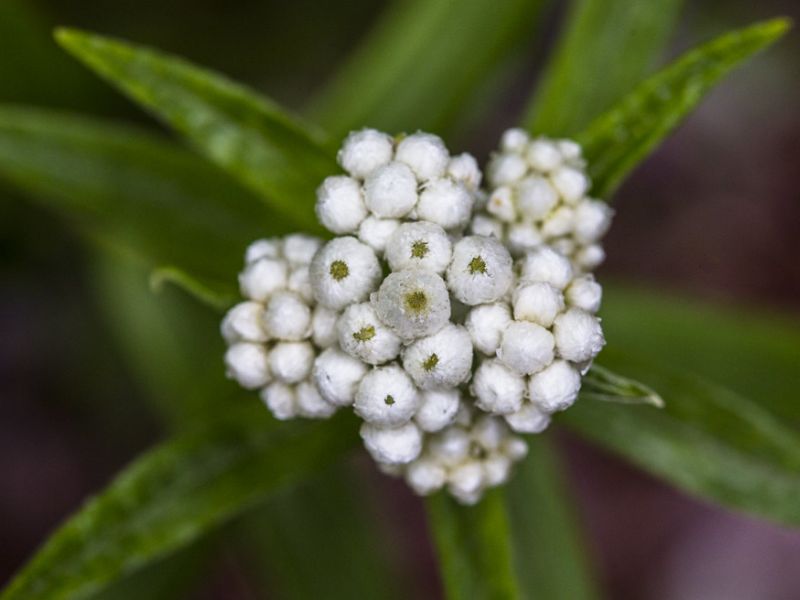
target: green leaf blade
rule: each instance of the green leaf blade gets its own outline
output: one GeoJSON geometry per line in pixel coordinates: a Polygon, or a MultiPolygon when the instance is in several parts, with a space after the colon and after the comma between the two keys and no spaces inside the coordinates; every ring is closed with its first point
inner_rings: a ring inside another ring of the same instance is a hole
{"type": "Polygon", "coordinates": [[[488,492],[477,505],[469,507],[460,505],[445,492],[437,493],[426,500],[429,527],[432,531],[445,588],[445,595],[450,600],[479,599],[507,600],[521,598],[521,593],[514,569],[510,527],[502,490],[495,489],[488,492]]]}
{"type": "Polygon", "coordinates": [[[1,600],[50,600],[83,598],[101,590],[111,582],[195,540],[201,535],[261,501],[275,491],[289,486],[335,461],[353,446],[356,438],[352,421],[340,418],[325,423],[279,424],[267,417],[264,407],[254,405],[236,411],[205,429],[166,443],[142,457],[127,469],[98,497],[87,504],[58,531],[0,595],[1,600]]]}
{"type": "Polygon", "coordinates": [[[261,195],[275,208],[293,219],[296,224],[319,232],[314,213],[314,191],[324,177],[337,171],[333,155],[324,149],[324,137],[281,109],[276,104],[221,76],[196,67],[185,61],[150,49],[71,29],[58,29],[56,39],[63,47],[134,100],[191,141],[196,148],[243,183],[261,195]]]}
{"type": "Polygon", "coordinates": [[[647,72],[663,52],[682,6],[682,0],[651,0],[647,2],[631,2],[627,0],[573,0],[567,18],[566,30],[561,36],[523,121],[524,127],[536,134],[559,136],[574,135],[631,89],[647,72]]]}
{"type": "Polygon", "coordinates": [[[731,71],[752,56],[780,39],[789,29],[790,21],[778,18],[763,22],[725,34],[685,54],[666,68],[642,83],[613,108],[595,120],[578,137],[578,141],[583,145],[593,183],[592,192],[601,197],[609,196],[628,173],[650,153],[687,116],[709,91],[731,71]]]}

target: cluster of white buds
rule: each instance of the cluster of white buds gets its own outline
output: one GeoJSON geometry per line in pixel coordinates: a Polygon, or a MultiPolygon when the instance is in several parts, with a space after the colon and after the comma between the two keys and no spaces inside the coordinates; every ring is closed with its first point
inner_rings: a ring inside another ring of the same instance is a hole
{"type": "Polygon", "coordinates": [[[571,140],[555,140],[542,137],[531,139],[525,131],[511,128],[503,134],[499,151],[491,158],[487,174],[491,190],[483,210],[474,216],[471,226],[472,233],[495,236],[504,241],[516,257],[542,245],[548,245],[569,257],[578,271],[591,272],[603,262],[605,254],[599,242],[610,226],[612,211],[606,203],[587,197],[590,184],[580,146],[571,140]]]}
{"type": "Polygon", "coordinates": [[[512,190],[514,199],[501,221],[493,202],[498,190],[490,190],[488,203],[481,209],[481,172],[470,154],[451,157],[441,138],[424,132],[396,138],[367,128],[348,135],[337,157],[346,174],[328,177],[318,189],[316,211],[321,224],[338,236],[326,242],[300,235],[256,242],[247,250],[245,269],[240,276],[242,293],[249,299],[230,310],[221,327],[230,348],[225,356],[229,375],[246,388],[262,390],[262,398],[276,417],[328,417],[341,407],[350,407],[363,422],[360,432],[366,449],[384,471],[403,476],[416,492],[426,495],[444,487],[462,503],[476,503],[487,488],[507,482],[513,463],[526,455],[527,445],[512,432],[543,432],[553,412],[565,409],[576,400],[582,377],[605,342],[596,316],[602,292],[581,256],[598,241],[610,214],[589,243],[588,225],[575,218],[585,204],[586,181],[579,147],[570,142],[547,142],[557,150],[558,160],[541,158],[542,151],[521,132],[513,130],[504,134],[502,153],[492,159],[492,182],[512,190]],[[540,220],[521,220],[516,188],[540,172],[556,198],[540,220]],[[570,211],[570,228],[526,246],[517,244],[511,230],[516,221],[539,228],[559,210],[570,211]],[[524,173],[512,168],[511,155],[525,157],[524,173]],[[481,229],[481,219],[495,229],[481,229]]]}

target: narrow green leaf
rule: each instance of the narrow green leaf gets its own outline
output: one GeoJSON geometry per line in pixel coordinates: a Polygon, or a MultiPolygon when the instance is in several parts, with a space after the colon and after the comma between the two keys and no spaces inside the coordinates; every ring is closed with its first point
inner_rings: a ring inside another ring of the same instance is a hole
{"type": "Polygon", "coordinates": [[[710,90],[730,71],[783,36],[791,25],[787,19],[773,19],[725,34],[685,54],[669,66],[642,83],[613,108],[594,121],[577,137],[584,147],[593,183],[593,193],[601,197],[609,196],[629,172],[638,164],[682,121],[710,90]]]}
{"type": "Polygon", "coordinates": [[[561,474],[557,457],[547,437],[535,436],[527,439],[530,449],[528,457],[517,467],[506,492],[515,562],[523,598],[530,600],[545,598],[549,600],[588,600],[600,597],[593,584],[575,510],[561,474]]]}
{"type": "Polygon", "coordinates": [[[647,406],[624,406],[607,403],[581,401],[558,418],[582,434],[689,492],[733,508],[754,513],[784,524],[800,526],[800,434],[787,428],[775,417],[757,404],[719,385],[710,383],[689,373],[679,371],[630,355],[631,349],[619,349],[611,344],[603,353],[604,362],[616,370],[630,374],[659,388],[665,400],[665,408],[659,411],[647,406]]]}
{"type": "Polygon", "coordinates": [[[573,0],[566,18],[565,31],[561,36],[523,121],[525,127],[536,134],[561,135],[574,135],[626,93],[630,91],[653,66],[662,53],[676,22],[683,0],[649,0],[645,2],[631,2],[627,0],[573,0]]]}
{"type": "Polygon", "coordinates": [[[647,404],[659,408],[663,408],[664,402],[657,392],[648,386],[642,383],[616,373],[595,363],[584,377],[581,390],[581,395],[591,399],[629,404],[647,404]]]}
{"type": "Polygon", "coordinates": [[[1,600],[74,599],[87,597],[128,573],[193,542],[203,534],[263,500],[271,494],[292,485],[333,462],[354,445],[356,437],[352,420],[340,417],[325,423],[277,423],[266,416],[264,408],[254,403],[242,409],[236,409],[207,428],[166,443],[142,457],[129,467],[99,496],[91,501],[56,532],[34,558],[0,595],[1,600]]]}
{"type": "Polygon", "coordinates": [[[800,318],[771,313],[763,305],[757,314],[751,311],[705,303],[663,291],[650,291],[615,285],[604,285],[603,325],[610,345],[656,362],[687,370],[714,381],[724,382],[727,387],[757,401],[759,405],[776,415],[787,425],[800,432],[800,371],[797,358],[800,345],[800,318]]]}
{"type": "Polygon", "coordinates": [[[152,271],[150,277],[150,288],[157,293],[161,292],[166,284],[171,284],[183,290],[191,296],[218,312],[222,312],[236,302],[237,296],[234,286],[228,282],[204,281],[176,267],[161,267],[152,271]]]}
{"type": "Polygon", "coordinates": [[[514,569],[510,527],[502,490],[496,488],[488,492],[477,505],[470,507],[461,506],[447,494],[441,491],[426,500],[429,527],[433,534],[447,598],[451,600],[477,599],[484,600],[511,600],[521,598],[521,593],[514,569]]]}
{"type": "Polygon", "coordinates": [[[68,217],[80,228],[102,243],[142,258],[153,266],[173,265],[198,277],[214,280],[231,280],[240,269],[246,244],[281,225],[250,193],[240,188],[225,175],[204,161],[153,136],[108,122],[91,120],[54,112],[0,106],[0,175],[34,197],[68,217]]]}
{"type": "Polygon", "coordinates": [[[337,170],[332,154],[323,149],[323,137],[267,99],[217,74],[198,68],[183,60],[143,47],[71,29],[58,29],[56,39],[63,47],[134,100],[191,141],[196,148],[239,180],[260,194],[276,209],[307,229],[320,231],[314,215],[314,191],[323,178],[337,170]]]}
{"type": "Polygon", "coordinates": [[[338,137],[353,129],[368,125],[392,132],[424,130],[440,131],[448,126],[468,99],[475,93],[488,73],[534,31],[546,0],[509,0],[490,4],[482,0],[401,0],[394,2],[355,53],[311,107],[312,114],[338,137]]]}

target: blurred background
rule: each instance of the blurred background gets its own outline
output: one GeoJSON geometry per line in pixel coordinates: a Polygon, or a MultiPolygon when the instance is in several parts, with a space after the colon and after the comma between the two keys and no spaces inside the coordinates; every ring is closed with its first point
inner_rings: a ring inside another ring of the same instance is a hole
{"type": "MultiPolygon", "coordinates": [[[[234,388],[222,380],[221,349],[215,316],[173,289],[151,297],[144,272],[88,248],[62,219],[0,184],[0,555],[0,585],[17,570],[54,527],[136,455],[162,437],[180,413],[147,355],[158,354],[175,390],[201,370],[220,371],[220,382],[203,401],[221,411],[234,388]],[[206,331],[185,332],[184,315],[207,324],[206,331]],[[186,352],[187,338],[204,340],[203,352],[186,352]]],[[[673,137],[626,184],[616,198],[617,219],[607,239],[608,261],[598,275],[732,306],[750,305],[796,316],[800,313],[800,193],[796,175],[800,152],[800,46],[796,33],[723,83],[673,137]]],[[[366,0],[333,3],[310,0],[113,0],[0,0],[0,101],[75,110],[156,127],[142,113],[68,58],[49,40],[52,25],[67,24],[125,38],[173,52],[247,82],[300,112],[379,15],[385,3],[366,0]]],[[[605,597],[617,599],[791,599],[800,597],[800,534],[701,503],[657,481],[591,445],[558,430],[556,435],[587,542],[587,551],[605,597]]],[[[422,507],[401,484],[380,476],[361,456],[341,472],[324,476],[364,496],[376,524],[376,551],[389,553],[394,570],[413,597],[439,597],[440,589],[432,550],[427,540],[422,507]]],[[[442,128],[452,151],[470,150],[483,162],[504,128],[516,123],[563,15],[556,8],[493,74],[485,99],[442,128]]],[[[203,578],[167,597],[226,598],[283,597],[280,560],[288,532],[265,527],[252,529],[253,552],[220,543],[209,557],[188,551],[171,560],[175,568],[204,561],[203,578]],[[253,556],[271,554],[273,573],[253,556]]],[[[800,18],[797,1],[706,0],[686,3],[669,51],[671,55],[731,28],[777,14],[800,18]]],[[[306,506],[324,517],[324,481],[301,491],[306,506]]],[[[269,508],[281,515],[291,500],[282,497],[269,508]]],[[[111,591],[108,597],[124,597],[124,591],[111,591]]]]}

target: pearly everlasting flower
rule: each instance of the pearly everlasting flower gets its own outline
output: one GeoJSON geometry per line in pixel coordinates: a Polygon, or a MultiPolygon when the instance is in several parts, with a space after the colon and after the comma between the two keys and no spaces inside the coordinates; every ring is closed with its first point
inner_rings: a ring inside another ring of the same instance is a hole
{"type": "Polygon", "coordinates": [[[281,382],[294,384],[303,380],[311,374],[311,369],[315,356],[314,346],[309,342],[277,342],[269,352],[269,365],[272,376],[281,382]]]}
{"type": "Polygon", "coordinates": [[[240,341],[253,342],[265,342],[268,338],[263,323],[264,306],[260,303],[252,301],[245,301],[236,305],[226,314],[221,327],[222,334],[226,341],[230,344],[240,341]]]}
{"type": "Polygon", "coordinates": [[[339,346],[350,355],[370,365],[378,365],[392,360],[398,356],[400,352],[401,340],[397,335],[381,322],[372,306],[368,303],[350,305],[340,317],[337,325],[339,346]]]}
{"type": "Polygon", "coordinates": [[[337,406],[347,406],[353,404],[358,386],[368,369],[367,365],[345,353],[337,347],[332,347],[325,350],[315,359],[312,370],[312,378],[322,397],[331,404],[337,406]]]}
{"type": "Polygon", "coordinates": [[[337,158],[341,167],[353,177],[362,179],[380,167],[390,162],[393,156],[394,148],[394,142],[391,136],[372,129],[364,129],[349,134],[338,153],[337,158]]]}
{"type": "Polygon", "coordinates": [[[438,274],[424,269],[407,269],[387,275],[377,292],[372,295],[371,302],[379,318],[404,340],[408,341],[435,333],[441,329],[449,320],[451,311],[450,301],[444,281],[438,274]]]}
{"type": "Polygon", "coordinates": [[[228,377],[235,379],[244,389],[257,389],[270,381],[271,377],[267,351],[261,344],[246,342],[239,342],[230,346],[225,355],[226,372],[228,377]]]}
{"type": "Polygon", "coordinates": [[[493,302],[503,297],[508,291],[513,279],[512,258],[501,242],[493,238],[478,236],[468,236],[458,241],[453,248],[453,258],[447,270],[447,278],[448,286],[455,297],[464,304],[473,305],[493,302]]]}
{"type": "Polygon", "coordinates": [[[413,172],[407,165],[397,162],[392,162],[377,169],[367,176],[364,187],[365,202],[367,207],[372,214],[381,218],[400,218],[408,214],[415,206],[418,200],[417,189],[417,181],[413,172]]]}
{"type": "Polygon", "coordinates": [[[396,365],[374,368],[363,377],[356,392],[354,406],[356,414],[372,425],[384,427],[395,427],[408,422],[414,415],[419,407],[420,399],[418,392],[411,379],[402,368],[396,365]]]}
{"type": "Polygon", "coordinates": [[[473,356],[471,339],[466,329],[462,326],[448,324],[435,334],[416,340],[403,351],[403,367],[417,386],[423,389],[439,389],[454,388],[467,380],[470,376],[473,356]]]}
{"type": "Polygon", "coordinates": [[[505,365],[497,359],[489,359],[481,362],[472,379],[471,391],[476,399],[476,405],[483,410],[495,414],[508,414],[519,410],[522,404],[525,392],[525,381],[523,376],[505,365]]]}
{"type": "Polygon", "coordinates": [[[368,246],[352,237],[338,237],[325,244],[316,254],[310,264],[312,288],[316,301],[329,308],[340,311],[349,304],[366,300],[371,292],[375,289],[380,281],[381,269],[374,251],[368,246]]]}
{"type": "Polygon", "coordinates": [[[359,240],[371,247],[379,256],[383,254],[390,239],[400,225],[400,221],[396,219],[386,219],[373,216],[369,216],[362,221],[358,229],[358,236],[359,240]]]}
{"type": "MultiPolygon", "coordinates": [[[[568,257],[579,271],[590,272],[602,262],[603,256],[594,249],[587,257],[583,249],[598,244],[608,229],[613,212],[606,204],[588,197],[590,182],[579,144],[566,140],[553,140],[543,137],[532,139],[523,130],[511,129],[502,135],[499,152],[494,154],[487,169],[490,192],[484,215],[494,221],[502,233],[498,236],[517,257],[542,245],[556,246],[568,257]]],[[[472,232],[487,231],[488,227],[485,221],[472,219],[472,232]]]]}
{"type": "Polygon", "coordinates": [[[366,422],[361,426],[360,433],[366,448],[375,461],[387,465],[404,465],[409,463],[419,456],[422,448],[422,433],[414,422],[408,422],[397,427],[392,428],[376,426],[366,422]]]}
{"type": "Polygon", "coordinates": [[[317,191],[316,214],[321,224],[326,228],[336,234],[352,233],[358,230],[359,226],[368,214],[361,188],[358,182],[348,177],[342,176],[332,176],[325,179],[317,191]]]}
{"type": "Polygon", "coordinates": [[[452,246],[451,241],[442,227],[432,223],[422,221],[402,224],[393,232],[386,244],[385,251],[386,260],[393,271],[397,271],[409,268],[420,268],[429,270],[442,275],[452,259],[452,246]]]}
{"type": "Polygon", "coordinates": [[[503,335],[503,339],[497,353],[498,358],[508,367],[522,375],[529,375],[539,371],[551,363],[554,357],[555,342],[553,334],[544,327],[528,321],[515,321],[508,326],[503,335]]]}
{"type": "Polygon", "coordinates": [[[455,422],[459,410],[461,406],[461,392],[456,388],[438,389],[422,390],[420,394],[421,402],[414,419],[418,426],[425,432],[436,432],[455,422]]]}
{"type": "Polygon", "coordinates": [[[558,354],[565,359],[578,363],[584,362],[593,359],[604,346],[605,342],[599,319],[586,311],[576,308],[572,308],[557,317],[554,322],[553,331],[558,354]]]}
{"type": "Polygon", "coordinates": [[[510,306],[504,302],[478,305],[469,312],[465,322],[475,348],[484,354],[491,356],[495,354],[502,340],[503,333],[512,321],[510,306]]]}

